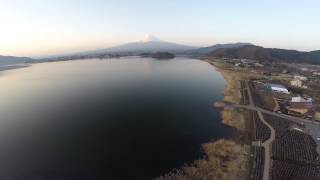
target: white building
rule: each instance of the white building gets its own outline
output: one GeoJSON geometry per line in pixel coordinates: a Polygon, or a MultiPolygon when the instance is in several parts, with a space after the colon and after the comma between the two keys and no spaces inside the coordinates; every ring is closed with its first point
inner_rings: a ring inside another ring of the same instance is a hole
{"type": "Polygon", "coordinates": [[[264,67],[264,65],[259,63],[255,63],[255,67],[264,67]]]}
{"type": "Polygon", "coordinates": [[[313,76],[314,75],[320,76],[320,72],[313,72],[313,76]]]}
{"type": "Polygon", "coordinates": [[[278,92],[282,93],[289,94],[289,93],[288,89],[284,86],[279,84],[268,84],[267,87],[268,89],[274,92],[278,92]]]}
{"type": "Polygon", "coordinates": [[[302,87],[303,86],[303,82],[302,81],[298,79],[293,79],[295,80],[291,80],[290,83],[292,86],[298,87],[302,87]]]}
{"type": "Polygon", "coordinates": [[[294,78],[294,80],[290,81],[290,83],[293,87],[294,86],[302,88],[308,88],[302,84],[305,84],[302,82],[307,80],[307,77],[298,75],[295,75],[294,78]]]}
{"type": "Polygon", "coordinates": [[[238,67],[242,64],[240,63],[236,63],[235,66],[238,67]]]}
{"type": "Polygon", "coordinates": [[[297,80],[306,81],[307,79],[307,77],[298,75],[294,75],[294,79],[297,80]]]}
{"type": "Polygon", "coordinates": [[[306,98],[299,96],[295,97],[292,97],[291,102],[304,102],[304,103],[308,102],[312,102],[313,101],[312,98],[306,98]]]}

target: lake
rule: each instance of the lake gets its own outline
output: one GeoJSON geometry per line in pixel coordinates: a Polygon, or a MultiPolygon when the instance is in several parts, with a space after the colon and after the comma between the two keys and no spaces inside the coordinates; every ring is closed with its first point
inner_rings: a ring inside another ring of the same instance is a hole
{"type": "Polygon", "coordinates": [[[196,59],[178,58],[171,60],[159,61],[146,58],[127,57],[118,59],[96,60],[85,60],[58,62],[35,64],[28,68],[0,71],[0,179],[21,180],[54,180],[133,179],[144,180],[159,176],[194,160],[202,157],[201,144],[213,139],[226,138],[232,136],[232,130],[221,124],[220,110],[213,107],[213,102],[223,100],[223,91],[226,83],[222,76],[208,63],[196,59]]]}

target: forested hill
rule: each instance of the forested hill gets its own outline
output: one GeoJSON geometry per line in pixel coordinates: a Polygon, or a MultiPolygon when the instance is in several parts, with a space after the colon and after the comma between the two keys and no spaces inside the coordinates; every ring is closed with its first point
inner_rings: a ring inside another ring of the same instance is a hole
{"type": "Polygon", "coordinates": [[[226,58],[238,58],[236,59],[242,58],[262,61],[277,62],[301,63],[316,64],[320,64],[320,51],[315,51],[307,52],[292,50],[280,49],[270,48],[266,48],[258,46],[252,45],[246,45],[248,46],[244,46],[232,48],[223,48],[215,50],[211,52],[206,55],[207,57],[226,58]]]}
{"type": "Polygon", "coordinates": [[[0,66],[3,65],[7,65],[18,64],[25,63],[30,61],[34,61],[33,60],[32,58],[24,57],[7,56],[1,56],[0,54],[0,66]]]}

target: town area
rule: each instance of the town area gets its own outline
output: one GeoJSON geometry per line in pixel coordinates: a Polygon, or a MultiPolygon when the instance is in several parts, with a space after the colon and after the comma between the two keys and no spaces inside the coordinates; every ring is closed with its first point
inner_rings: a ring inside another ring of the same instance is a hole
{"type": "Polygon", "coordinates": [[[226,108],[236,108],[250,110],[253,124],[253,135],[251,139],[252,155],[252,171],[250,179],[257,180],[300,180],[304,179],[313,180],[320,180],[320,159],[319,161],[320,148],[320,67],[311,65],[275,63],[265,63],[253,60],[243,59],[211,59],[210,62],[214,62],[215,65],[229,70],[234,71],[251,74],[250,78],[241,80],[241,91],[242,99],[240,104],[235,104],[227,102],[216,105],[226,108]]]}

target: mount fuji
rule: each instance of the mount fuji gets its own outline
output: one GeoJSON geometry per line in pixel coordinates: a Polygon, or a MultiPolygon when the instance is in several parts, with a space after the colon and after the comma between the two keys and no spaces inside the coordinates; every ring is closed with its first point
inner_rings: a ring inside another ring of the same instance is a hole
{"type": "Polygon", "coordinates": [[[173,43],[165,41],[163,41],[156,37],[152,35],[146,35],[142,40],[121,45],[109,48],[97,50],[86,52],[80,53],[83,54],[94,54],[115,53],[151,53],[163,51],[168,52],[174,53],[178,53],[193,49],[195,49],[198,47],[195,47],[173,43]]]}
{"type": "Polygon", "coordinates": [[[223,48],[228,48],[242,46],[244,43],[228,44],[224,44],[216,45],[209,47],[196,47],[185,45],[164,41],[152,35],[146,35],[144,38],[138,41],[125,44],[108,48],[101,49],[81,52],[69,54],[59,55],[48,57],[42,59],[49,60],[55,60],[76,59],[95,58],[116,57],[124,55],[139,55],[143,53],[149,53],[166,52],[176,54],[180,54],[201,56],[206,54],[216,49],[223,48]]]}

